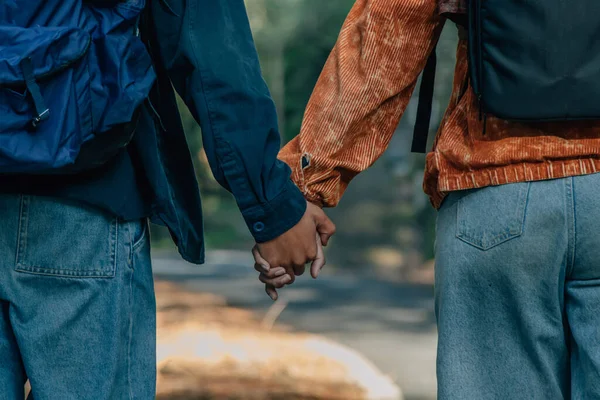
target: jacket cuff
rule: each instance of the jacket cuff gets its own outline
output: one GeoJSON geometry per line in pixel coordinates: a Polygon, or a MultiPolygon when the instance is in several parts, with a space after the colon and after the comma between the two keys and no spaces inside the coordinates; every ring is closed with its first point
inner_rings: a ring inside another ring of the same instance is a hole
{"type": "Polygon", "coordinates": [[[261,204],[242,211],[242,214],[251,233],[257,243],[263,243],[269,241],[278,237],[296,225],[301,219],[306,211],[307,203],[303,195],[293,182],[290,179],[281,193],[268,203],[261,204]]]}

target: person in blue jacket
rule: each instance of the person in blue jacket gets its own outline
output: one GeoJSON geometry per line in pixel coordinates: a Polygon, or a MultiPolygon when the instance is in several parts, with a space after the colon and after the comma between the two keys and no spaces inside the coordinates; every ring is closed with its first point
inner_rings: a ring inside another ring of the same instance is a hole
{"type": "MultiPolygon", "coordinates": [[[[257,245],[256,249],[271,266],[280,267],[293,277],[302,273],[307,262],[315,261],[314,269],[323,265],[317,231],[325,238],[334,233],[334,226],[318,207],[309,206],[290,178],[290,169],[276,158],[281,145],[275,108],[261,72],[243,0],[149,0],[139,28],[154,62],[157,81],[141,111],[134,139],[111,160],[97,169],[65,175],[0,175],[0,399],[23,399],[24,382],[29,378],[35,399],[76,399],[81,400],[154,399],[156,374],[155,309],[147,220],[167,225],[183,259],[196,264],[204,263],[203,225],[200,196],[175,97],[176,90],[201,126],[205,150],[216,180],[233,194],[257,245]]],[[[4,7],[27,7],[24,0],[9,0],[0,6],[0,18],[4,7]]],[[[144,0],[124,0],[137,5],[144,0]]]]}

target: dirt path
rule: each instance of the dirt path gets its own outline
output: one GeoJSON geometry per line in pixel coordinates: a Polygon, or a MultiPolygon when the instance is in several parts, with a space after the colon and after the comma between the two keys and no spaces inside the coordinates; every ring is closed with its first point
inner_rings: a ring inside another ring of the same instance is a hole
{"type": "MultiPolygon", "coordinates": [[[[281,300],[286,305],[278,320],[297,329],[324,335],[359,351],[372,361],[378,368],[392,377],[402,389],[407,400],[435,400],[435,351],[436,337],[432,288],[427,285],[411,285],[391,283],[368,277],[340,273],[336,275],[325,274],[316,282],[304,276],[282,293],[281,300]]],[[[251,257],[245,253],[231,252],[216,252],[208,255],[209,264],[202,266],[193,266],[172,255],[156,254],[154,258],[154,271],[159,278],[186,284],[190,289],[218,294],[226,297],[230,305],[253,310],[265,316],[272,305],[256,278],[251,257]]]]}

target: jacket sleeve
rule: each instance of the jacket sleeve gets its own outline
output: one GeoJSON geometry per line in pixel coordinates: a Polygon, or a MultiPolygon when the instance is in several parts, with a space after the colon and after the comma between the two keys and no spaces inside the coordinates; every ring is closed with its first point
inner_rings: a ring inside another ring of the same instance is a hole
{"type": "Polygon", "coordinates": [[[352,178],[373,164],[386,149],[412,94],[418,78],[439,38],[444,20],[438,15],[437,0],[358,0],[350,12],[341,30],[338,40],[326,63],[306,109],[300,134],[281,151],[280,158],[293,168],[292,178],[301,189],[307,199],[323,206],[336,206],[352,178]]]}
{"type": "Polygon", "coordinates": [[[213,173],[218,182],[233,194],[248,226],[257,242],[269,241],[287,231],[300,220],[306,209],[306,201],[291,179],[289,166],[277,159],[280,143],[276,110],[268,89],[261,73],[259,62],[243,0],[151,0],[150,8],[159,43],[161,61],[167,69],[173,85],[201,126],[204,147],[213,173]]]}

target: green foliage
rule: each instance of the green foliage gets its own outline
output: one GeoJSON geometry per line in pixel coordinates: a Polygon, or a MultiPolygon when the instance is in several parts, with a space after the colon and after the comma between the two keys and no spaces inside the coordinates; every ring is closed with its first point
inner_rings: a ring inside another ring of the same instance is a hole
{"type": "Polygon", "coordinates": [[[319,0],[305,0],[299,8],[298,14],[303,16],[304,23],[300,24],[294,35],[290,37],[285,47],[285,66],[286,96],[285,119],[287,123],[283,131],[284,140],[289,141],[299,133],[304,111],[316,82],[327,59],[337,39],[341,27],[354,1],[350,0],[325,1],[319,0]]]}
{"type": "MultiPolygon", "coordinates": [[[[384,245],[396,248],[402,252],[419,251],[426,259],[433,256],[434,225],[436,213],[429,205],[422,192],[420,184],[423,172],[424,157],[407,154],[413,121],[408,114],[398,128],[399,138],[395,138],[388,153],[370,170],[366,172],[353,183],[339,207],[331,213],[339,228],[337,237],[328,251],[331,262],[346,266],[364,265],[371,246],[384,245]]],[[[283,142],[289,141],[299,132],[305,108],[322,68],[334,45],[343,22],[355,0],[246,0],[250,20],[264,75],[277,106],[283,142]]],[[[236,206],[233,197],[216,183],[203,153],[201,130],[181,102],[183,120],[202,194],[208,248],[250,249],[252,240],[236,206]]],[[[436,90],[436,111],[433,126],[440,120],[450,94],[453,69],[456,35],[451,26],[442,37],[438,50],[439,62],[436,90]]],[[[158,244],[167,244],[168,231],[155,228],[152,233],[158,244]]]]}

